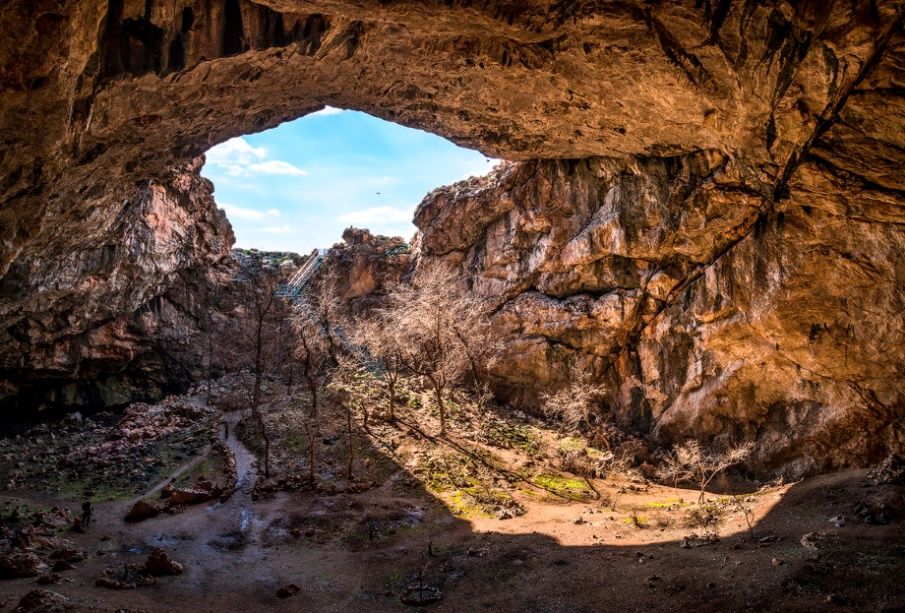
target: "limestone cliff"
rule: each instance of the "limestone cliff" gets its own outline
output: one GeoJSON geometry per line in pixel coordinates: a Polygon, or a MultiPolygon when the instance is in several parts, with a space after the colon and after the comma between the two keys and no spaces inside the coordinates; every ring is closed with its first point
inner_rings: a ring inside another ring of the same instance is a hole
{"type": "Polygon", "coordinates": [[[568,365],[577,361],[610,382],[612,393],[609,403],[624,427],[667,443],[682,438],[756,440],[756,466],[795,474],[876,459],[905,444],[900,426],[905,395],[901,382],[905,353],[903,265],[905,208],[894,213],[874,200],[880,193],[848,194],[825,173],[802,175],[786,197],[765,209],[757,186],[746,183],[733,159],[711,153],[674,158],[634,159],[631,164],[605,159],[524,163],[505,167],[489,177],[434,191],[419,207],[415,220],[421,230],[418,266],[450,266],[459,272],[465,286],[496,302],[495,329],[505,340],[505,355],[495,373],[504,393],[531,406],[539,393],[560,382],[568,365]],[[842,206],[846,196],[863,211],[855,221],[842,206]]]}
{"type": "Polygon", "coordinates": [[[113,211],[95,204],[84,221],[90,232],[72,236],[74,228],[63,223],[48,229],[47,243],[28,246],[41,256],[15,262],[2,279],[2,316],[5,326],[0,331],[0,379],[6,379],[7,404],[29,411],[56,404],[109,406],[159,396],[163,391],[178,389],[191,380],[200,349],[191,347],[190,340],[197,331],[203,303],[225,269],[233,233],[222,211],[214,206],[210,182],[197,176],[201,160],[174,172],[166,181],[151,181],[113,211]],[[65,246],[76,239],[81,242],[70,251],[65,246]]]}

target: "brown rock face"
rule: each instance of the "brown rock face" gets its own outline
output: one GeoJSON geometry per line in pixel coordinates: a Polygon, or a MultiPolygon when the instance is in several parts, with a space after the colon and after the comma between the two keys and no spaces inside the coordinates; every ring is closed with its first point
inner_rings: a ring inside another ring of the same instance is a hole
{"type": "Polygon", "coordinates": [[[174,171],[165,182],[151,181],[132,198],[108,208],[103,197],[89,206],[88,218],[73,227],[61,219],[52,223],[45,241],[22,248],[32,256],[15,261],[0,281],[0,317],[5,325],[0,330],[0,377],[17,383],[19,394],[10,404],[26,408],[50,404],[114,405],[157,395],[172,388],[174,382],[186,381],[186,365],[197,362],[185,340],[197,330],[199,310],[213,267],[222,267],[234,239],[225,215],[213,204],[211,183],[197,175],[201,160],[174,171]],[[174,364],[168,357],[178,352],[183,358],[174,364]]]}
{"type": "Polygon", "coordinates": [[[757,466],[796,473],[847,464],[854,458],[877,460],[905,443],[899,425],[905,400],[900,377],[905,358],[905,332],[900,315],[905,294],[901,280],[905,234],[893,223],[876,219],[856,222],[816,194],[845,198],[841,185],[828,172],[796,175],[788,196],[773,202],[765,186],[752,182],[732,158],[708,153],[674,158],[527,162],[502,168],[492,176],[437,190],[427,197],[416,212],[420,249],[416,254],[419,267],[444,266],[458,270],[465,286],[496,302],[495,327],[505,340],[506,353],[496,373],[502,392],[528,405],[536,404],[539,393],[562,381],[569,363],[578,361],[611,383],[610,404],[624,427],[669,442],[692,436],[708,441],[723,437],[758,441],[757,466]],[[834,180],[835,189],[820,185],[834,180]]]}
{"type": "Polygon", "coordinates": [[[232,238],[192,160],[216,142],[300,116],[327,104],[356,109],[433,132],[520,163],[489,181],[434,192],[417,213],[422,234],[418,262],[458,267],[477,292],[499,297],[498,327],[521,358],[503,382],[513,395],[530,400],[533,382],[555,382],[567,359],[584,359],[611,382],[613,403],[625,425],[661,438],[738,436],[758,439],[759,465],[796,472],[875,459],[885,449],[902,448],[903,352],[905,181],[901,166],[905,137],[903,2],[846,3],[693,1],[651,2],[292,0],[75,0],[10,0],[0,19],[0,191],[0,365],[9,390],[21,390],[23,382],[53,379],[55,395],[112,400],[161,389],[185,361],[173,347],[191,338],[203,271],[224,256],[232,238]]]}
{"type": "Polygon", "coordinates": [[[411,266],[410,258],[411,246],[400,238],[373,235],[367,230],[348,228],[343,234],[343,243],[336,244],[328,251],[322,270],[337,275],[338,283],[337,289],[343,299],[354,313],[376,306],[391,288],[401,282],[411,266]]]}

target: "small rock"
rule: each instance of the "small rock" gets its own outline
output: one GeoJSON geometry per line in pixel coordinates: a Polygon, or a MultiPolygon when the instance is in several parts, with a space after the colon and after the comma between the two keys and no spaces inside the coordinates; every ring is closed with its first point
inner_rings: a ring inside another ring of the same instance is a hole
{"type": "Polygon", "coordinates": [[[61,578],[60,574],[54,573],[48,573],[50,574],[45,574],[38,577],[37,582],[40,585],[50,585],[59,582],[61,578]]]}
{"type": "Polygon", "coordinates": [[[184,569],[182,564],[172,559],[167,552],[162,549],[155,549],[149,556],[145,564],[144,570],[149,574],[155,576],[177,575],[182,574],[184,569]]]}
{"type": "Polygon", "coordinates": [[[816,551],[818,548],[818,542],[826,536],[820,532],[811,532],[806,534],[801,538],[800,542],[802,546],[808,549],[816,551]]]}
{"type": "Polygon", "coordinates": [[[402,594],[401,599],[402,603],[411,606],[422,606],[436,602],[442,599],[442,594],[439,588],[430,586],[411,586],[402,594]]]}
{"type": "Polygon", "coordinates": [[[293,584],[288,584],[281,587],[277,590],[277,596],[280,598],[287,598],[294,595],[300,591],[300,589],[297,585],[293,584]]]}
{"type": "Polygon", "coordinates": [[[783,565],[783,560],[782,560],[778,558],[774,558],[771,560],[771,564],[773,567],[777,567],[783,565]]]}
{"type": "Polygon", "coordinates": [[[13,613],[39,612],[46,613],[65,613],[74,612],[78,610],[76,606],[66,597],[58,593],[49,590],[41,589],[34,589],[21,598],[13,613]]]}
{"type": "Polygon", "coordinates": [[[160,509],[152,503],[142,499],[137,501],[126,515],[123,521],[130,522],[136,522],[151,518],[156,516],[160,513],[160,509]]]}

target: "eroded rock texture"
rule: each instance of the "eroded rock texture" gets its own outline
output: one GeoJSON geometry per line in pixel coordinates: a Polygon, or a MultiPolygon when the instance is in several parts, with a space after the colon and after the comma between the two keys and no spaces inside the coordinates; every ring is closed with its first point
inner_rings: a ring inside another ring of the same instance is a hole
{"type": "Polygon", "coordinates": [[[26,409],[46,405],[115,405],[173,390],[190,381],[189,365],[200,363],[199,350],[189,342],[196,331],[207,299],[226,261],[233,240],[231,229],[223,213],[213,205],[210,182],[198,176],[199,160],[174,172],[163,181],[150,181],[131,198],[112,206],[100,197],[86,203],[86,218],[75,228],[59,220],[43,241],[27,246],[33,256],[13,262],[2,281],[3,352],[0,356],[0,375],[13,384],[4,386],[10,404],[26,409]]]}
{"type": "Polygon", "coordinates": [[[345,302],[353,317],[381,305],[381,299],[407,276],[411,269],[410,246],[401,238],[376,235],[365,229],[350,228],[344,230],[342,243],[335,244],[329,251],[318,274],[328,273],[336,279],[336,290],[341,300],[345,302]]]}
{"type": "Polygon", "coordinates": [[[131,322],[224,252],[230,238],[209,197],[179,196],[187,165],[213,143],[305,114],[326,104],[355,109],[437,133],[505,159],[525,161],[488,183],[434,193],[419,211],[424,261],[459,267],[478,291],[499,296],[498,327],[509,335],[519,359],[504,383],[514,394],[530,399],[532,382],[555,380],[565,357],[590,360],[611,383],[614,403],[626,426],[661,437],[733,435],[758,438],[760,465],[801,470],[866,461],[902,443],[903,181],[905,44],[902,2],[666,1],[355,0],[10,0],[0,14],[0,193],[0,360],[12,382],[44,368],[76,380],[92,362],[98,375],[124,369],[157,337],[114,322],[131,322]],[[154,207],[164,214],[149,224],[154,207]]]}
{"type": "Polygon", "coordinates": [[[496,302],[495,328],[506,340],[506,353],[496,372],[504,393],[528,405],[537,403],[538,393],[562,382],[568,366],[576,362],[606,378],[612,387],[611,406],[624,427],[668,443],[692,435],[709,441],[721,437],[758,441],[757,466],[766,469],[784,468],[793,473],[847,464],[854,458],[878,457],[901,445],[902,389],[900,376],[905,358],[902,269],[905,235],[893,225],[876,221],[854,222],[837,209],[844,196],[836,186],[828,203],[822,187],[795,184],[789,196],[763,209],[763,195],[742,176],[732,159],[716,153],[673,158],[637,159],[628,164],[607,159],[535,162],[506,167],[492,177],[437,190],[424,201],[415,216],[422,233],[418,266],[448,266],[460,271],[466,286],[496,302]]]}

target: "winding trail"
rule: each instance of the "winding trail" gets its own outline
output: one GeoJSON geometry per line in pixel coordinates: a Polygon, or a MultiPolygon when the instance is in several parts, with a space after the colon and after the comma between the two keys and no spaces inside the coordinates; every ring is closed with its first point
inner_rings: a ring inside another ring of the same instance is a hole
{"type": "MultiPolygon", "coordinates": [[[[257,477],[257,460],[251,451],[235,436],[236,428],[242,417],[241,410],[225,414],[218,427],[218,438],[234,456],[236,468],[236,490],[229,499],[188,507],[183,512],[172,515],[164,514],[130,526],[124,537],[122,552],[140,556],[157,547],[164,547],[178,560],[189,561],[184,574],[169,581],[171,589],[177,590],[215,592],[230,591],[237,576],[261,586],[262,591],[269,593],[274,591],[272,569],[269,574],[264,563],[267,558],[265,531],[273,520],[269,505],[253,502],[251,496],[257,477]],[[224,430],[223,423],[229,425],[229,437],[224,430]]],[[[189,469],[205,458],[208,454],[201,454],[181,467],[164,481],[142,496],[147,497],[157,491],[174,476],[189,469]]],[[[121,522],[122,512],[120,508],[114,521],[121,522]]]]}
{"type": "Polygon", "coordinates": [[[242,496],[249,497],[255,482],[256,472],[254,455],[245,447],[235,434],[242,416],[241,411],[234,411],[225,415],[223,422],[227,424],[231,436],[227,438],[223,429],[220,429],[219,439],[231,450],[235,460],[237,476],[236,481],[236,492],[233,496],[242,496]]]}

